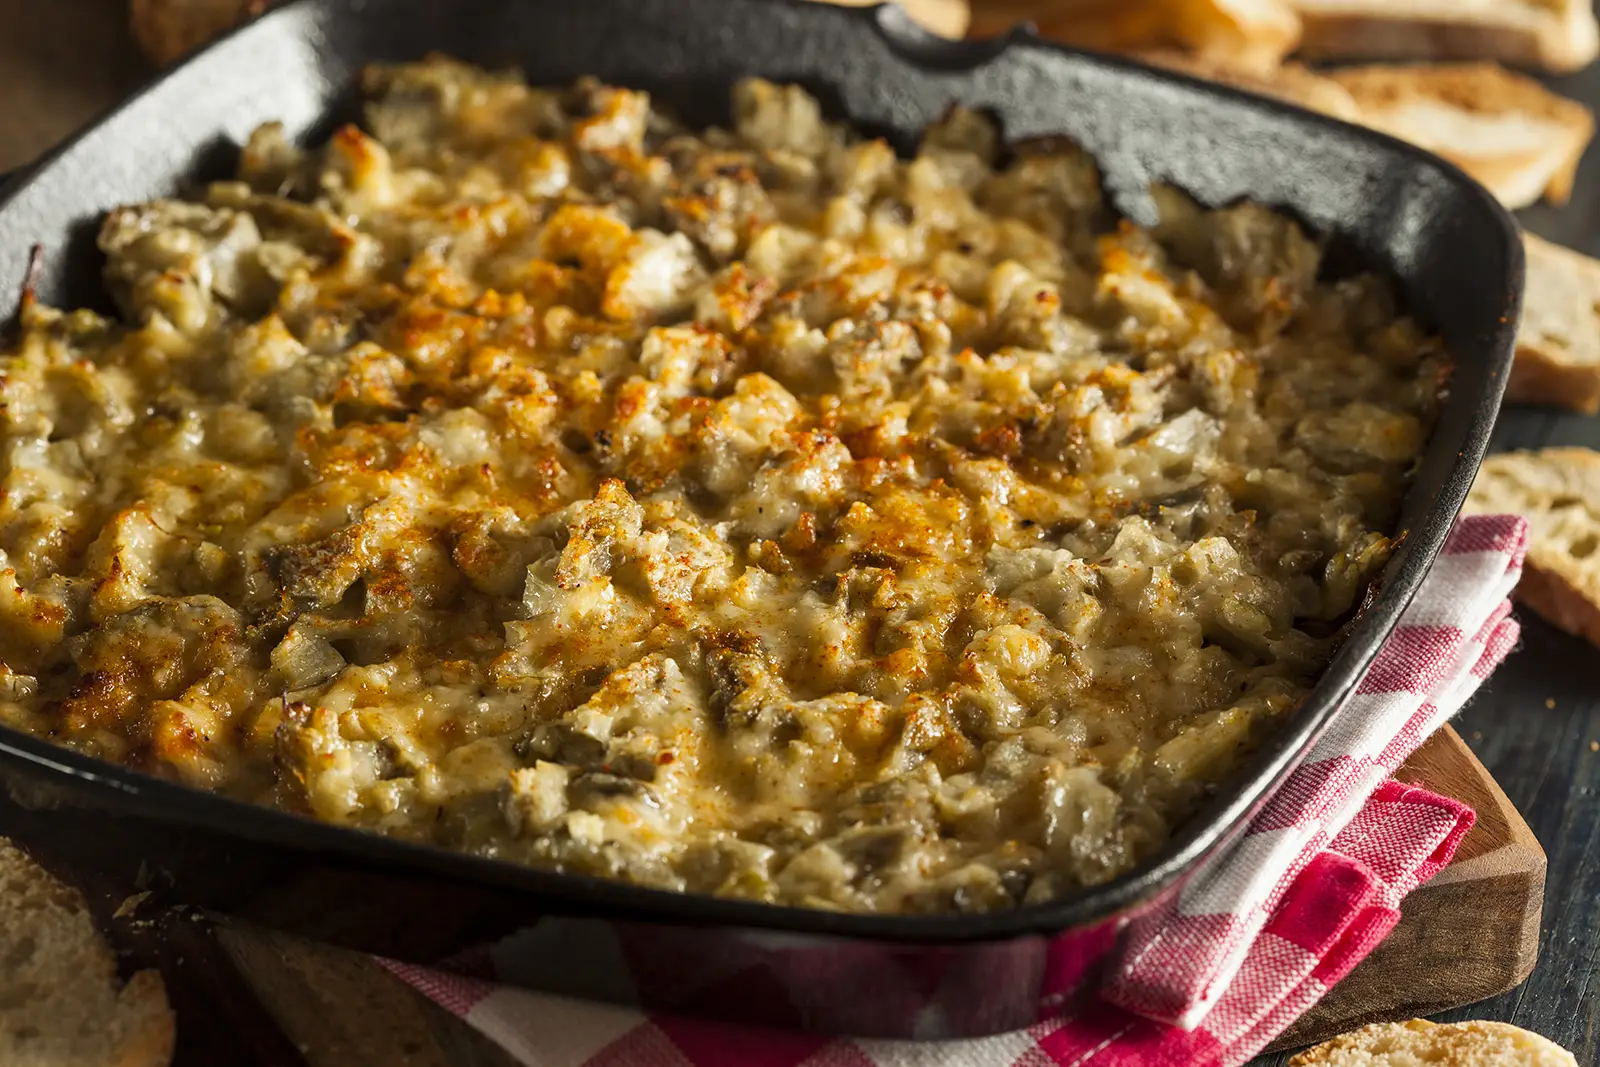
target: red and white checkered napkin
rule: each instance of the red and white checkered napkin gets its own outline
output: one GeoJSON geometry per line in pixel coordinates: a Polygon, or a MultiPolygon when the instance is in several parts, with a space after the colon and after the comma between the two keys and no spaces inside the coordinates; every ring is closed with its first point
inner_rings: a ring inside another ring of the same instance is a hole
{"type": "Polygon", "coordinates": [[[1506,599],[1521,572],[1527,529],[1520,517],[1494,516],[1462,519],[1411,607],[1352,698],[1303,765],[1288,778],[1235,846],[1197,874],[1172,904],[1133,923],[1101,997],[1021,1031],[981,1039],[935,1043],[888,1042],[758,1030],[574,1001],[390,962],[394,972],[492,1038],[529,1067],[1233,1067],[1249,1060],[1355,966],[1396,925],[1400,899],[1448,863],[1475,816],[1458,802],[1394,781],[1389,775],[1467,700],[1516,643],[1519,631],[1506,599]]]}

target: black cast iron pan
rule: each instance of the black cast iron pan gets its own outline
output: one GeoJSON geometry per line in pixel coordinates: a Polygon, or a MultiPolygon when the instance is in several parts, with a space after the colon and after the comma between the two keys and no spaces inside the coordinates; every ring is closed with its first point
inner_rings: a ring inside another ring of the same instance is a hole
{"type": "Polygon", "coordinates": [[[981,1034],[1025,1026],[1087,988],[1128,917],[1163,897],[1235,833],[1336,711],[1413,595],[1461,506],[1499,408],[1520,300],[1523,258],[1514,224],[1488,194],[1450,165],[1390,138],[1218,87],[1040,43],[1028,36],[955,44],[928,37],[894,8],[852,9],[782,0],[297,0],[242,29],[160,80],[36,167],[0,204],[0,321],[11,319],[34,242],[46,248],[36,292],[59,306],[105,306],[91,234],[104,210],[227,173],[240,141],[261,121],[282,119],[293,136],[312,141],[355,115],[351,85],[362,64],[444,51],[481,65],[522,67],[534,83],[562,83],[586,74],[650,90],[692,122],[725,121],[729,84],[745,74],[805,83],[833,110],[904,147],[953,100],[992,110],[1011,139],[1067,134],[1095,154],[1117,207],[1149,222],[1148,185],[1169,180],[1211,206],[1248,197],[1291,212],[1358,262],[1396,277],[1412,312],[1443,335],[1456,362],[1444,411],[1403,512],[1404,541],[1371,602],[1318,687],[1242,775],[1148,864],[1108,884],[1047,905],[975,917],[885,917],[833,914],[658,892],[415,847],[195,793],[0,728],[0,770],[28,844],[178,902],[424,963],[522,931],[495,951],[503,972],[530,986],[758,1022],[858,1034],[931,1037],[981,1034]]]}

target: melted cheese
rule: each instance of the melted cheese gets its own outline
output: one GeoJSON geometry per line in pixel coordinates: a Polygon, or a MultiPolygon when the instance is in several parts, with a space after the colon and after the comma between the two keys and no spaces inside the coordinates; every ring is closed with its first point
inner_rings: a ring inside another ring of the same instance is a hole
{"type": "Polygon", "coordinates": [[[859,911],[971,911],[1042,900],[1113,877],[1152,852],[1308,690],[1334,649],[1333,635],[1387,555],[1396,506],[1434,414],[1443,358],[1371,278],[1319,283],[1319,249],[1289,221],[1250,204],[1208,213],[1166,191],[1156,232],[1114,224],[1089,159],[1067,146],[1028,148],[998,167],[995,132],[978,114],[954,110],[910,161],[830,123],[802,90],[749,81],[734,92],[734,129],[690,132],[653,109],[646,94],[590,83],[557,92],[438,60],[369,72],[368,124],[303,153],[268,126],[250,140],[237,182],[111,213],[100,236],[122,321],[30,305],[18,344],[1,360],[0,641],[2,720],[93,755],[322,819],[501,858],[691,891],[859,911]]]}

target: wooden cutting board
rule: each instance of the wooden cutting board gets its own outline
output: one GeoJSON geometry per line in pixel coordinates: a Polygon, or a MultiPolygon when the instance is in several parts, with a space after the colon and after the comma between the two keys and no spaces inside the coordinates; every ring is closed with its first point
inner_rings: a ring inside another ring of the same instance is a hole
{"type": "MultiPolygon", "coordinates": [[[[508,1055],[363,955],[260,929],[232,926],[220,929],[184,916],[114,915],[126,891],[63,872],[83,886],[130,967],[161,968],[178,1014],[179,1067],[201,1067],[223,1061],[243,1067],[509,1067],[508,1055]]],[[[1452,865],[1405,900],[1402,921],[1386,941],[1273,1047],[1286,1048],[1313,1043],[1366,1023],[1427,1015],[1485,999],[1515,987],[1530,973],[1536,960],[1546,856],[1522,818],[1461,738],[1448,727],[1410,759],[1397,777],[1464,801],[1479,814],[1452,865]]]]}
{"type": "Polygon", "coordinates": [[[1546,868],[1546,854],[1525,821],[1462,738],[1448,725],[1414,754],[1395,777],[1464,802],[1477,811],[1478,819],[1450,866],[1404,900],[1402,921],[1383,943],[1307,1015],[1272,1046],[1273,1050],[1312,1044],[1366,1024],[1424,1016],[1484,1000],[1516,987],[1531,973],[1537,960],[1546,868]]]}

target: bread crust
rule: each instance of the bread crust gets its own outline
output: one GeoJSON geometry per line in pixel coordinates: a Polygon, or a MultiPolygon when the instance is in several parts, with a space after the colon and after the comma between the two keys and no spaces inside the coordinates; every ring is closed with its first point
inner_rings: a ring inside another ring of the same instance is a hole
{"type": "Polygon", "coordinates": [[[158,971],[146,970],[136,973],[127,980],[118,999],[119,1008],[128,1014],[141,1016],[144,1024],[135,1031],[125,1036],[120,1055],[113,1067],[169,1067],[175,1051],[175,1032],[174,1017],[169,1007],[164,984],[158,971]]]}
{"type": "Polygon", "coordinates": [[[1160,49],[1135,53],[1134,57],[1149,64],[1277,99],[1353,123],[1360,121],[1360,111],[1352,95],[1336,82],[1298,63],[1288,62],[1269,74],[1259,74],[1239,69],[1231,64],[1204,58],[1176,50],[1160,49]]]}
{"type": "Polygon", "coordinates": [[[1579,70],[1600,55],[1600,30],[1586,4],[1573,2],[1562,13],[1508,1],[1479,11],[1461,10],[1454,5],[1407,4],[1397,0],[1352,0],[1335,4],[1320,0],[1295,0],[1303,25],[1301,54],[1313,59],[1428,60],[1492,59],[1518,66],[1539,67],[1556,73],[1579,70]]]}
{"type": "Polygon", "coordinates": [[[1287,1067],[1378,1067],[1391,1062],[1415,1063],[1423,1060],[1444,1067],[1454,1064],[1471,1064],[1504,1063],[1508,1067],[1577,1067],[1573,1055],[1546,1038],[1510,1024],[1486,1021],[1438,1024],[1416,1019],[1401,1023],[1373,1024],[1343,1035],[1294,1056],[1287,1067]],[[1387,1053],[1394,1051],[1405,1055],[1404,1061],[1392,1061],[1387,1053]]]}
{"type": "Polygon", "coordinates": [[[1327,76],[1350,92],[1368,125],[1417,142],[1463,168],[1511,208],[1527,206],[1541,193],[1558,204],[1570,196],[1580,160],[1596,128],[1593,114],[1582,104],[1555,94],[1535,80],[1507,70],[1496,63],[1477,63],[1351,67],[1330,72],[1327,76]],[[1499,151],[1432,140],[1429,130],[1415,128],[1400,120],[1406,107],[1418,104],[1432,104],[1491,119],[1515,116],[1537,120],[1553,130],[1534,149],[1511,147],[1499,151]]]}
{"type": "Polygon", "coordinates": [[[95,1063],[113,1067],[168,1067],[175,1050],[175,1027],[161,975],[153,970],[141,971],[119,984],[115,959],[95,927],[80,893],[56,880],[10,842],[0,838],[0,947],[11,966],[0,978],[0,1059],[10,1067],[33,1067],[61,1063],[95,1063]]]}
{"type": "Polygon", "coordinates": [[[1523,235],[1528,269],[1522,317],[1517,336],[1516,359],[1506,395],[1513,402],[1547,404],[1589,414],[1600,412],[1600,262],[1527,233],[1523,235]]]}
{"type": "Polygon", "coordinates": [[[1591,601],[1556,572],[1546,569],[1530,559],[1525,563],[1523,575],[1514,595],[1516,599],[1562,630],[1600,647],[1600,606],[1591,601]]]}
{"type": "Polygon", "coordinates": [[[1550,92],[1534,79],[1511,72],[1493,61],[1461,63],[1383,65],[1347,67],[1330,72],[1329,76],[1351,91],[1364,107],[1377,108],[1396,106],[1422,97],[1474,112],[1515,112],[1575,125],[1585,120],[1592,124],[1592,116],[1583,105],[1550,92]]]}
{"type": "Polygon", "coordinates": [[[1506,398],[1509,402],[1553,406],[1591,415],[1600,413],[1600,366],[1576,365],[1563,361],[1549,350],[1519,341],[1515,351],[1515,362],[1507,385],[1506,398]]]}
{"type": "MultiPolygon", "coordinates": [[[[1562,574],[1558,568],[1546,565],[1536,543],[1530,550],[1522,579],[1513,595],[1560,629],[1600,646],[1600,603],[1592,599],[1562,574]]],[[[1600,481],[1600,453],[1589,449],[1570,447],[1548,449],[1530,456],[1530,461],[1589,468],[1600,481]]]]}
{"type": "Polygon", "coordinates": [[[1126,53],[1155,49],[1179,48],[1204,61],[1221,63],[1233,70],[1270,78],[1300,41],[1300,21],[1288,0],[986,0],[973,6],[972,31],[975,36],[996,36],[1023,22],[1034,22],[1042,37],[1093,50],[1126,53]]]}
{"type": "MultiPolygon", "coordinates": [[[[1486,461],[1468,502],[1468,511],[1476,513],[1501,512],[1521,513],[1530,517],[1531,538],[1522,578],[1513,596],[1561,629],[1600,646],[1600,588],[1595,588],[1586,569],[1587,554],[1580,558],[1571,553],[1571,527],[1564,536],[1554,517],[1558,510],[1574,500],[1584,502],[1591,515],[1600,507],[1600,452],[1583,448],[1568,447],[1497,455],[1486,461]]],[[[1600,533],[1589,528],[1600,525],[1591,519],[1585,521],[1584,531],[1600,533]]]]}

